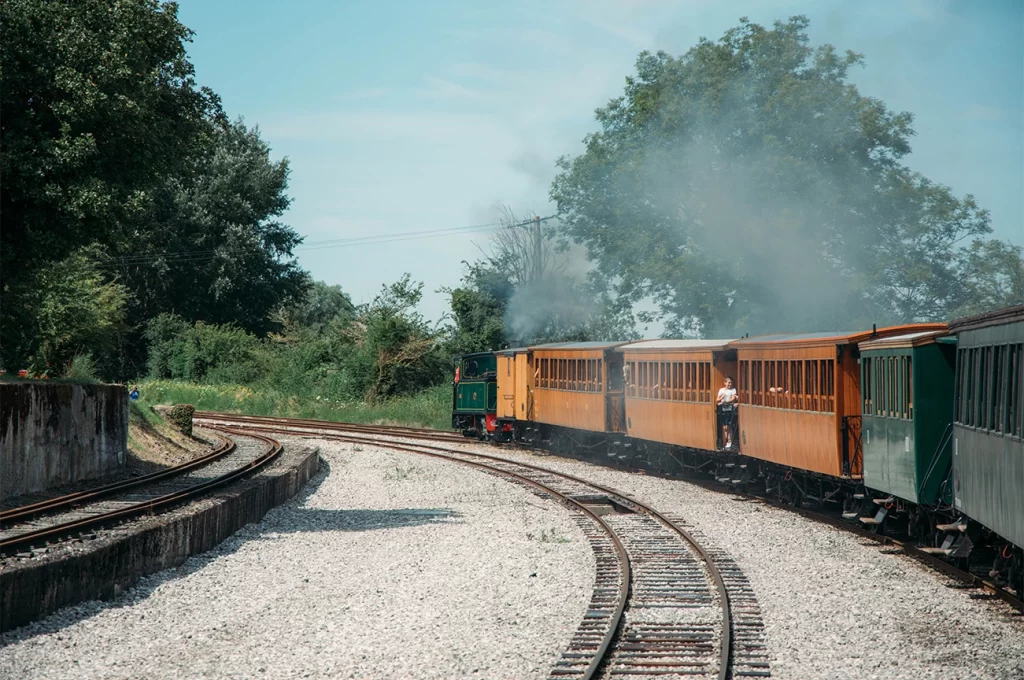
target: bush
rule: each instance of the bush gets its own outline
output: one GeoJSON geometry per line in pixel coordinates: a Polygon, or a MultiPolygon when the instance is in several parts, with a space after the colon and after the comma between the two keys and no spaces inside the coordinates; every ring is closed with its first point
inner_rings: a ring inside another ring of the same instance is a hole
{"type": "Polygon", "coordinates": [[[195,409],[192,405],[184,404],[179,404],[172,407],[168,413],[168,420],[181,432],[187,436],[192,436],[193,418],[195,409]]]}
{"type": "Polygon", "coordinates": [[[69,365],[64,377],[68,379],[83,382],[98,382],[97,371],[96,364],[91,354],[80,354],[73,357],[69,365]]]}
{"type": "Polygon", "coordinates": [[[63,260],[42,266],[27,281],[24,289],[5,293],[5,300],[18,299],[15,314],[22,317],[16,327],[4,330],[4,360],[11,366],[27,361],[32,372],[39,374],[68,365],[76,355],[87,353],[102,357],[113,351],[117,333],[122,329],[127,297],[126,289],[109,278],[99,265],[102,254],[98,248],[87,248],[75,252],[63,260]]]}
{"type": "Polygon", "coordinates": [[[197,322],[193,326],[175,315],[163,314],[151,320],[146,333],[149,344],[149,371],[152,378],[176,379],[203,382],[249,383],[258,380],[266,371],[260,366],[259,354],[260,341],[253,335],[242,329],[228,325],[221,326],[197,322]]]}

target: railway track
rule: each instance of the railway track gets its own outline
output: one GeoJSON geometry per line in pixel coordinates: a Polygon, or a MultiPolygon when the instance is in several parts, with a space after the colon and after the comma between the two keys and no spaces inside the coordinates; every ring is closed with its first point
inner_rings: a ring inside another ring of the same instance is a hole
{"type": "Polygon", "coordinates": [[[201,419],[239,424],[272,434],[325,439],[371,445],[462,463],[503,477],[574,509],[575,519],[590,542],[596,561],[596,579],[586,614],[565,652],[551,671],[550,678],[649,677],[703,677],[732,678],[771,677],[759,606],[749,584],[735,563],[723,552],[707,549],[681,518],[667,516],[626,494],[571,475],[498,457],[403,439],[463,442],[464,438],[428,430],[383,428],[275,418],[248,417],[237,421],[234,416],[202,413],[201,419]]]}
{"type": "Polygon", "coordinates": [[[0,556],[27,554],[69,537],[90,535],[97,530],[137,517],[171,508],[236,480],[267,465],[283,451],[280,443],[264,435],[245,433],[228,428],[219,428],[234,439],[222,437],[222,441],[207,454],[197,459],[153,474],[0,512],[0,556]]]}

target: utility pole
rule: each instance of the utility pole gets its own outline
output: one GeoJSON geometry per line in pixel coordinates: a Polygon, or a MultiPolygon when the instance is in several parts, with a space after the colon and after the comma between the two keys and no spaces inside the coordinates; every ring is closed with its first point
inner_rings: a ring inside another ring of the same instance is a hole
{"type": "Polygon", "coordinates": [[[542,261],[543,253],[542,247],[541,224],[539,215],[535,215],[534,220],[534,265],[534,280],[540,280],[543,270],[543,265],[542,261]]]}

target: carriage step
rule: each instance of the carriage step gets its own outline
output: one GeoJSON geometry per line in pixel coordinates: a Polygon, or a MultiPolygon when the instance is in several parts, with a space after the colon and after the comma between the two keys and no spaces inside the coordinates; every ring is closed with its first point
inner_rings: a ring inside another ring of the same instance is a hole
{"type": "Polygon", "coordinates": [[[866,496],[865,494],[861,493],[854,493],[852,497],[857,500],[863,500],[866,496]]]}
{"type": "Polygon", "coordinates": [[[872,499],[875,504],[880,505],[887,505],[892,504],[895,500],[894,496],[890,496],[884,499],[876,498],[872,499]]]}
{"type": "Polygon", "coordinates": [[[866,525],[881,525],[888,514],[888,509],[884,506],[880,506],[874,517],[860,517],[859,521],[866,525]]]}
{"type": "Polygon", "coordinates": [[[936,525],[936,529],[940,531],[953,531],[966,532],[967,528],[967,523],[961,519],[954,523],[948,524],[940,524],[936,525]]]}
{"type": "Polygon", "coordinates": [[[841,516],[845,519],[853,519],[858,517],[859,513],[854,511],[852,512],[844,512],[841,516]]]}
{"type": "Polygon", "coordinates": [[[921,547],[917,549],[925,553],[934,555],[949,556],[954,552],[954,548],[932,547],[921,547]]]}

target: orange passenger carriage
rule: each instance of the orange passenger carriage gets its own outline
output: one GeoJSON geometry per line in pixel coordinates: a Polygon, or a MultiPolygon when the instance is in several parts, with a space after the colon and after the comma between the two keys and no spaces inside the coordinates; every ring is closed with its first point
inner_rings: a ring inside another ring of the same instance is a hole
{"type": "Polygon", "coordinates": [[[730,340],[645,340],[624,345],[618,348],[624,359],[626,433],[632,438],[698,449],[711,450],[722,448],[721,432],[716,411],[716,395],[727,377],[734,377],[736,369],[736,350],[728,347],[730,340]]]}
{"type": "Polygon", "coordinates": [[[532,370],[532,402],[527,409],[532,411],[526,419],[546,425],[600,433],[625,431],[625,414],[623,391],[622,355],[612,350],[624,343],[594,342],[545,344],[529,348],[528,364],[532,370]]]}
{"type": "Polygon", "coordinates": [[[734,341],[729,345],[737,350],[738,369],[740,450],[743,455],[789,467],[841,478],[860,479],[862,475],[862,458],[860,445],[861,393],[857,343],[873,338],[880,338],[918,331],[943,330],[943,324],[917,324],[859,332],[759,336],[734,341]]]}

